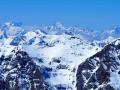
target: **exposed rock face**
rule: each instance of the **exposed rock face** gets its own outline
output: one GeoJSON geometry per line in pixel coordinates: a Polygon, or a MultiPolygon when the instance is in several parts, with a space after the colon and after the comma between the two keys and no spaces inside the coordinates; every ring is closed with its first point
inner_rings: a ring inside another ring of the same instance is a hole
{"type": "Polygon", "coordinates": [[[108,45],[101,51],[91,57],[87,59],[86,60],[86,61],[79,65],[77,72],[77,82],[76,87],[77,85],[77,90],[120,90],[120,40],[117,40],[112,43],[108,45]]]}
{"type": "Polygon", "coordinates": [[[41,76],[41,74],[39,68],[31,59],[26,52],[22,51],[17,51],[16,53],[12,54],[7,57],[3,56],[0,59],[0,90],[44,90],[43,80],[41,76]]]}

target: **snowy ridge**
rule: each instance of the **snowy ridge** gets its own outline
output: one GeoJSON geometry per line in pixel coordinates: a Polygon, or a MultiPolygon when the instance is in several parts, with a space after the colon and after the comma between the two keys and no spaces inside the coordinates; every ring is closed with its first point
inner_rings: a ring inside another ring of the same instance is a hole
{"type": "MultiPolygon", "coordinates": [[[[68,89],[71,88],[71,90],[73,90],[73,89],[75,85],[75,80],[76,72],[75,74],[78,64],[84,61],[84,59],[90,56],[91,56],[96,53],[99,49],[96,45],[96,47],[94,47],[87,42],[80,39],[80,38],[64,35],[46,35],[46,37],[42,39],[46,42],[47,42],[47,45],[43,47],[40,46],[42,45],[32,45],[28,46],[24,45],[23,47],[24,49],[30,56],[39,58],[40,56],[44,61],[43,66],[51,68],[53,71],[50,72],[51,74],[50,78],[47,79],[47,83],[48,81],[53,86],[62,85],[60,86],[64,85],[64,88],[68,89]],[[53,74],[59,74],[57,75],[53,76],[55,75],[53,74]],[[68,85],[68,88],[65,87],[68,85]],[[33,54],[34,52],[35,54],[35,55],[33,54]],[[87,56],[86,54],[87,51],[87,56]],[[62,79],[63,81],[60,80],[62,79]]],[[[39,62],[36,62],[40,65],[42,65],[38,63],[39,62]]]]}

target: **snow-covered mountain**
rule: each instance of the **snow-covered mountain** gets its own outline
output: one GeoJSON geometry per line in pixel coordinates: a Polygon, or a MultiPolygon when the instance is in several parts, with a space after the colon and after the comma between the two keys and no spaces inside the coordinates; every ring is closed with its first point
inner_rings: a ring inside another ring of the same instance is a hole
{"type": "Polygon", "coordinates": [[[75,82],[76,70],[79,63],[83,62],[85,58],[90,56],[96,53],[100,48],[96,46],[93,46],[89,43],[88,42],[81,39],[77,37],[73,37],[68,35],[47,35],[43,37],[40,38],[43,40],[38,43],[32,43],[35,45],[23,45],[23,49],[32,57],[42,58],[42,64],[37,61],[36,62],[39,66],[43,65],[41,66],[48,69],[43,73],[47,74],[47,77],[45,77],[48,84],[52,86],[52,87],[56,86],[54,87],[60,88],[61,85],[61,88],[67,89],[69,90],[69,89],[73,90],[74,86],[75,86],[75,82]],[[87,51],[87,55],[86,53],[87,51]]]}
{"type": "MultiPolygon", "coordinates": [[[[78,65],[83,65],[80,63],[86,62],[86,58],[92,57],[95,54],[100,51],[103,47],[107,46],[110,42],[114,41],[114,39],[118,38],[111,34],[108,35],[109,37],[100,38],[100,35],[106,36],[106,34],[103,34],[103,32],[99,34],[100,31],[96,32],[96,31],[84,29],[80,29],[77,27],[66,27],[62,24],[61,23],[57,23],[54,25],[49,26],[31,27],[24,27],[20,25],[22,24],[12,23],[6,23],[0,26],[0,57],[4,56],[5,58],[9,58],[9,56],[11,60],[10,63],[14,62],[14,58],[17,56],[12,54],[16,49],[19,51],[27,53],[28,59],[30,59],[30,62],[29,60],[25,61],[29,64],[29,62],[35,63],[33,65],[39,69],[40,75],[40,80],[43,80],[40,85],[42,85],[43,88],[40,90],[76,90],[76,83],[78,83],[78,76],[76,79],[77,68],[79,71],[78,65]]],[[[26,80],[29,80],[29,76],[27,72],[27,78],[25,77],[26,80]]],[[[4,67],[4,65],[0,64],[0,67],[4,67]]],[[[7,72],[2,74],[6,74],[10,71],[5,71],[7,72]]],[[[116,31],[115,29],[112,33],[116,31]]],[[[24,58],[23,57],[21,60],[23,59],[24,62],[24,58]]],[[[17,71],[21,72],[22,71],[16,70],[17,71]]],[[[117,33],[118,35],[119,37],[119,33],[117,33]]],[[[18,60],[17,63],[19,63],[18,60]]],[[[25,65],[22,66],[25,67],[25,65]]],[[[17,80],[16,83],[18,83],[17,80]]],[[[29,85],[31,85],[30,82],[29,85]]],[[[106,30],[105,33],[107,32],[106,30]]],[[[78,89],[78,84],[77,87],[78,89]]],[[[37,90],[39,89],[34,89],[37,90]]]]}
{"type": "Polygon", "coordinates": [[[57,35],[70,35],[79,37],[84,39],[88,41],[92,41],[96,40],[96,41],[98,40],[99,41],[107,39],[108,37],[119,38],[120,36],[120,27],[118,26],[111,29],[106,30],[102,31],[104,30],[96,30],[86,29],[82,29],[76,26],[72,27],[64,26],[61,22],[57,22],[56,24],[45,26],[46,25],[35,26],[31,27],[33,26],[24,26],[20,23],[11,23],[10,22],[0,25],[0,35],[1,39],[3,37],[13,36],[15,35],[20,36],[22,33],[22,35],[29,31],[40,31],[38,32],[42,34],[57,35]]]}
{"type": "Polygon", "coordinates": [[[40,70],[39,66],[36,65],[26,52],[22,51],[21,51],[14,49],[9,56],[4,56],[3,54],[0,58],[0,90],[44,90],[44,82],[42,76],[41,72],[40,74],[40,70]]]}
{"type": "Polygon", "coordinates": [[[88,57],[96,53],[100,48],[96,46],[93,46],[89,43],[77,37],[75,37],[68,35],[48,35],[40,36],[35,35],[34,37],[33,33],[33,37],[29,38],[26,36],[29,36],[28,33],[30,34],[30,32],[29,32],[24,35],[28,38],[25,39],[25,40],[20,41],[20,42],[17,47],[15,43],[15,45],[12,44],[11,46],[12,39],[5,39],[5,41],[1,46],[1,56],[3,53],[6,57],[7,56],[12,53],[11,52],[11,51],[18,47],[19,48],[25,51],[29,54],[29,56],[33,58],[34,62],[39,66],[41,67],[41,71],[43,75],[46,85],[53,90],[58,90],[58,88],[72,90],[74,90],[75,86],[76,78],[76,72],[78,64],[84,61],[86,57],[88,57]],[[31,43],[31,39],[33,40],[31,43]],[[87,51],[87,55],[86,53],[87,51]],[[64,80],[61,80],[62,79],[64,80]]]}
{"type": "Polygon", "coordinates": [[[77,73],[77,90],[120,90],[120,39],[117,40],[104,47],[102,50],[91,57],[87,59],[81,64],[79,66],[77,73]]]}

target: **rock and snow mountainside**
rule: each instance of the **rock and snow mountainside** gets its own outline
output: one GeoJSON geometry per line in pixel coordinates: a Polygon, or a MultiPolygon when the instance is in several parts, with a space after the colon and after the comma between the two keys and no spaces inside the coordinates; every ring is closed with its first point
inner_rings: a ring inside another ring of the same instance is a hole
{"type": "Polygon", "coordinates": [[[91,57],[87,59],[81,64],[80,64],[78,69],[77,72],[77,85],[76,83],[77,87],[77,90],[120,90],[120,39],[119,39],[115,41],[106,46],[102,50],[91,57]]]}
{"type": "Polygon", "coordinates": [[[76,76],[76,72],[78,64],[79,64],[84,61],[87,57],[91,56],[96,53],[99,49],[97,46],[93,46],[89,43],[79,38],[70,36],[68,35],[47,35],[43,37],[41,37],[42,41],[39,41],[39,44],[32,43],[35,45],[23,45],[23,49],[32,57],[40,58],[40,63],[39,60],[35,61],[37,65],[41,66],[44,76],[46,84],[47,82],[48,87],[52,88],[52,90],[75,90],[76,76]]]}
{"type": "Polygon", "coordinates": [[[40,70],[39,66],[36,65],[28,55],[27,53],[23,51],[19,51],[13,50],[9,56],[4,56],[3,54],[0,58],[0,90],[44,90],[44,82],[42,76],[40,72],[40,70]]]}
{"type": "MultiPolygon", "coordinates": [[[[13,43],[14,38],[12,37],[10,37],[6,39],[4,39],[4,42],[1,42],[1,46],[0,48],[1,52],[1,56],[3,54],[6,56],[8,56],[14,48],[18,47],[19,48],[27,52],[32,59],[35,64],[36,62],[36,65],[40,66],[41,70],[41,73],[45,82],[46,88],[49,90],[75,90],[76,80],[76,72],[78,64],[79,64],[84,61],[87,57],[91,56],[97,52],[98,52],[99,48],[97,46],[93,46],[89,43],[88,42],[77,37],[75,37],[68,35],[42,35],[37,34],[34,32],[29,32],[24,35],[25,39],[20,41],[17,45],[11,44],[12,41],[13,43]]],[[[14,41],[15,43],[18,41],[14,41]]]]}

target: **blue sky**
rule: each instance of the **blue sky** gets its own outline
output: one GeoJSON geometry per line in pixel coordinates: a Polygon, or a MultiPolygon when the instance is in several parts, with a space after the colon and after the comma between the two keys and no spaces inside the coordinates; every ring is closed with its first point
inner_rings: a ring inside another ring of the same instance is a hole
{"type": "Polygon", "coordinates": [[[23,22],[24,25],[36,25],[45,24],[43,25],[53,24],[58,21],[59,21],[66,25],[67,26],[79,26],[83,28],[88,28],[98,30],[102,30],[111,28],[115,26],[119,26],[120,24],[120,0],[0,0],[0,23],[3,23],[8,21],[23,22]]]}

